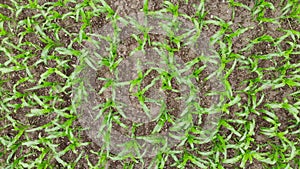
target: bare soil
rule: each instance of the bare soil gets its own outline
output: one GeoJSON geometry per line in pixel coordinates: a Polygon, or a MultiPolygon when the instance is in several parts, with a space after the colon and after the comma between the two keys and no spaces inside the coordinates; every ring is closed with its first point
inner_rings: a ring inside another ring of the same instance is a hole
{"type": "MultiPolygon", "coordinates": [[[[239,37],[234,38],[233,42],[232,51],[237,52],[248,44],[247,39],[254,39],[264,34],[272,35],[273,37],[277,37],[283,34],[275,28],[289,26],[296,30],[300,31],[300,25],[293,24],[293,20],[286,20],[280,21],[281,25],[266,24],[260,25],[252,20],[250,12],[242,8],[235,8],[235,18],[232,20],[232,9],[229,8],[227,3],[215,1],[208,1],[206,8],[207,12],[206,19],[216,16],[226,21],[232,21],[233,23],[232,30],[237,29],[241,26],[252,26],[255,28],[243,34],[239,37]]],[[[20,107],[10,111],[15,111],[12,118],[34,127],[42,126],[55,118],[56,113],[37,117],[25,117],[25,115],[32,108],[24,107],[20,107]]],[[[83,157],[88,155],[91,163],[96,164],[99,159],[92,151],[99,151],[101,148],[82,132],[80,124],[77,119],[73,125],[74,133],[76,137],[81,138],[82,142],[89,142],[91,143],[78,149],[79,152],[84,152],[83,157]]],[[[138,11],[143,8],[143,1],[137,0],[123,0],[121,1],[107,1],[111,7],[119,12],[121,16],[125,16],[130,13],[138,11]]],[[[244,87],[241,83],[250,79],[254,79],[258,76],[253,73],[236,69],[229,78],[229,82],[234,90],[234,96],[236,92],[244,87]]],[[[260,95],[265,94],[265,102],[276,101],[281,102],[283,97],[296,91],[296,88],[283,87],[278,90],[267,89],[257,94],[260,95]]],[[[13,87],[20,78],[28,76],[24,70],[0,77],[4,82],[1,84],[6,91],[13,91],[13,87]]],[[[247,118],[255,118],[257,125],[254,131],[258,134],[254,137],[256,143],[267,144],[271,139],[259,134],[259,128],[269,126],[261,116],[251,115],[247,118]]],[[[31,71],[35,79],[38,81],[40,75],[46,71],[46,68],[55,67],[58,65],[54,59],[48,62],[35,65],[30,65],[31,71]]],[[[56,20],[55,23],[61,26],[69,32],[78,33],[81,25],[71,18],[67,18],[63,20],[56,20]]],[[[259,44],[251,51],[239,54],[247,56],[257,53],[270,53],[275,52],[275,48],[267,43],[263,45],[259,44]]],[[[19,17],[14,18],[8,10],[2,10],[0,13],[13,18],[15,23],[25,18],[37,14],[36,10],[25,10],[20,13],[19,17]]],[[[289,125],[290,114],[279,108],[277,112],[281,124],[280,130],[285,131],[289,125]]],[[[96,31],[107,23],[105,16],[92,18],[91,25],[87,28],[91,31],[96,31]]],[[[76,56],[60,56],[62,60],[68,60],[69,67],[61,68],[64,74],[69,75],[74,71],[74,67],[76,60],[76,56]]],[[[180,6],[179,10],[186,13],[191,16],[195,15],[195,10],[192,4],[196,4],[199,2],[195,0],[188,3],[180,2],[180,6]]],[[[64,100],[57,103],[58,108],[68,107],[71,103],[71,88],[69,93],[57,93],[64,100]]],[[[30,34],[25,36],[22,42],[29,41],[43,49],[46,45],[34,34],[30,34]]],[[[146,135],[154,129],[155,123],[150,123],[139,127],[136,131],[136,135],[146,135]]],[[[178,104],[173,98],[178,94],[169,92],[167,94],[169,99],[167,103],[168,108],[175,110],[171,114],[176,116],[176,108],[178,104]]],[[[27,63],[35,63],[40,57],[42,50],[36,51],[31,47],[26,45],[22,48],[35,54],[27,63]]],[[[66,47],[69,45],[74,36],[60,32],[59,36],[61,40],[59,43],[66,47]]],[[[70,144],[67,136],[53,141],[59,144],[57,151],[61,151],[70,144]]],[[[24,90],[37,85],[33,82],[28,81],[17,87],[17,89],[20,93],[29,94],[24,90]]],[[[128,161],[111,161],[107,164],[106,168],[118,169],[123,167],[123,163],[128,163],[128,161]]],[[[149,0],[149,10],[157,10],[162,8],[162,1],[158,0],[149,0]]],[[[230,113],[222,118],[228,118],[235,119],[235,113],[244,109],[235,105],[230,108],[230,113]]],[[[78,154],[69,151],[61,158],[70,163],[75,160],[78,154]]],[[[48,96],[51,92],[51,88],[47,87],[48,88],[36,89],[31,92],[39,95],[48,96]]],[[[269,67],[274,66],[274,61],[280,66],[281,60],[272,61],[266,60],[259,63],[260,67],[269,67]]],[[[19,38],[15,35],[24,30],[20,29],[13,29],[12,36],[8,38],[17,45],[19,38]]],[[[47,81],[64,85],[65,80],[58,76],[51,76],[47,81]]],[[[39,135],[43,136],[47,134],[42,131],[28,133],[28,137],[33,140],[37,139],[39,135]]],[[[215,25],[204,29],[208,36],[212,35],[219,30],[215,25]]],[[[75,168],[88,168],[86,158],[81,158],[75,168]]],[[[16,133],[11,132],[12,126],[1,131],[0,135],[14,136],[16,133]]],[[[254,159],[253,164],[247,164],[247,168],[263,168],[262,164],[254,159]]],[[[202,97],[201,105],[205,107],[210,106],[211,99],[208,97],[202,97]]],[[[68,6],[64,7],[58,7],[54,10],[61,14],[67,13],[69,10],[68,6]]],[[[271,71],[266,73],[264,79],[271,79],[279,75],[271,71]]],[[[199,150],[208,150],[212,147],[212,143],[205,145],[199,145],[199,150]]],[[[248,98],[247,94],[241,94],[241,104],[247,104],[248,98]]],[[[185,62],[192,60],[193,58],[184,53],[180,55],[185,62]]],[[[18,152],[15,156],[21,157],[24,152],[37,151],[24,148],[22,152],[18,152]]],[[[129,41],[126,45],[124,41],[125,51],[118,51],[124,55],[127,55],[127,45],[134,43],[129,41]]],[[[76,42],[72,46],[75,50],[80,50],[82,46],[76,42]]],[[[230,132],[225,129],[221,129],[219,134],[225,136],[230,132]]],[[[11,101],[11,104],[19,104],[23,102],[18,98],[11,101]]],[[[278,11],[267,12],[270,17],[275,17],[278,11]]],[[[253,5],[251,1],[245,0],[240,1],[250,6],[253,5]]],[[[296,56],[290,61],[294,63],[299,62],[299,57],[296,56]]],[[[52,162],[58,168],[62,167],[54,158],[52,162]]],[[[228,156],[235,156],[235,150],[228,151],[228,156]]],[[[37,17],[36,21],[42,24],[46,20],[37,17]]],[[[166,168],[173,168],[169,166],[173,160],[171,158],[166,164],[166,168]]],[[[98,71],[98,76],[104,75],[107,70],[98,71]]],[[[151,80],[151,76],[144,78],[147,85],[151,80]]],[[[0,56],[0,63],[3,64],[7,59],[0,56]]],[[[28,160],[36,158],[39,152],[35,155],[29,156],[28,160]]],[[[235,168],[235,166],[223,164],[225,168],[235,168]]],[[[53,32],[47,32],[47,35],[54,39],[53,32]]],[[[122,119],[124,123],[130,126],[133,123],[122,119]]],[[[0,120],[0,125],[4,127],[7,122],[0,120]]],[[[163,130],[167,130],[170,124],[166,123],[163,130]]],[[[1,3],[12,5],[7,1],[1,0],[1,3]]],[[[200,77],[201,80],[208,75],[204,73],[200,77]]],[[[269,151],[267,146],[260,151],[269,151]]],[[[20,51],[13,49],[16,56],[20,51]]],[[[115,129],[117,130],[121,127],[114,124],[115,129]]],[[[205,93],[205,84],[201,84],[203,86],[203,93],[205,93]]],[[[75,6],[76,4],[70,2],[69,6],[75,6]]],[[[176,84],[174,80],[172,85],[176,88],[176,84]]],[[[187,164],[192,168],[196,168],[191,164],[187,164]]],[[[232,63],[227,63],[229,69],[232,63]]],[[[287,44],[282,48],[289,48],[287,44]]],[[[61,123],[67,120],[62,118],[61,123]]],[[[20,139],[26,139],[24,135],[20,139]]],[[[145,163],[149,163],[146,158],[145,163]]],[[[178,1],[172,1],[178,4],[178,1]]],[[[0,37],[1,42],[4,39],[0,37]]],[[[295,140],[298,138],[289,138],[295,140]]],[[[135,166],[136,169],[141,166],[135,166]]],[[[22,62],[21,58],[18,62],[22,62]]],[[[36,104],[36,108],[40,107],[36,104]]],[[[1,119],[4,115],[0,115],[1,119]]],[[[218,50],[218,45],[215,49],[218,50]]],[[[104,84],[99,83],[100,86],[104,84]]]]}

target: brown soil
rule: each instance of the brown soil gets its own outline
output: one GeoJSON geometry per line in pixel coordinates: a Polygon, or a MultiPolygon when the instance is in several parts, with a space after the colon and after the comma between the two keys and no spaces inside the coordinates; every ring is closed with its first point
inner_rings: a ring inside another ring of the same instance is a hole
{"type": "MultiPolygon", "coordinates": [[[[33,53],[35,57],[30,58],[27,63],[36,82],[26,81],[21,85],[17,85],[16,90],[26,96],[32,93],[41,96],[58,95],[62,100],[57,102],[55,106],[59,109],[69,106],[71,103],[71,88],[61,93],[55,93],[49,86],[41,89],[35,89],[29,93],[26,89],[36,86],[41,75],[49,68],[58,67],[63,74],[70,75],[74,70],[74,66],[76,62],[76,56],[66,56],[55,54],[62,60],[69,60],[65,66],[57,66],[58,64],[54,58],[46,63],[34,64],[40,59],[41,49],[37,51],[25,44],[22,49],[33,53]]],[[[264,34],[270,35],[277,38],[283,34],[277,28],[290,26],[295,30],[300,31],[300,25],[290,19],[281,21],[281,25],[266,24],[260,25],[251,19],[251,13],[245,9],[237,7],[235,10],[235,16],[231,28],[234,30],[242,26],[254,26],[254,29],[234,38],[232,49],[234,53],[245,47],[248,43],[247,39],[254,39],[264,34]]],[[[90,144],[77,149],[78,153],[83,153],[81,158],[75,168],[88,168],[86,156],[91,163],[95,164],[100,160],[98,156],[92,153],[101,150],[83,131],[79,122],[77,120],[71,125],[73,134],[83,142],[89,142],[90,144]]],[[[34,128],[48,123],[55,118],[56,113],[35,117],[24,117],[33,108],[40,108],[38,104],[34,107],[19,107],[16,109],[9,108],[12,112],[12,118],[26,125],[30,125],[34,128]]],[[[232,9],[228,7],[227,3],[212,1],[208,1],[206,8],[208,12],[205,19],[216,16],[226,21],[230,21],[232,17],[232,9]]],[[[258,75],[245,70],[241,70],[235,69],[228,79],[234,91],[233,96],[238,95],[237,91],[242,90],[245,86],[240,83],[248,84],[249,79],[255,79],[258,75]]],[[[143,1],[137,0],[124,0],[120,1],[108,1],[108,3],[114,10],[118,10],[121,16],[138,11],[142,8],[143,1]]],[[[283,87],[275,90],[267,89],[257,94],[259,99],[263,93],[266,101],[261,104],[262,106],[267,102],[281,102],[283,97],[300,89],[296,88],[283,87]]],[[[2,92],[14,90],[14,85],[22,78],[28,76],[27,72],[23,71],[18,71],[0,77],[2,92]]],[[[260,128],[270,125],[260,116],[251,113],[247,119],[256,118],[256,125],[254,138],[256,143],[266,144],[271,142],[275,145],[275,141],[260,134],[260,128]]],[[[61,26],[71,33],[79,33],[81,25],[72,18],[68,17],[65,20],[60,19],[52,22],[61,26]]],[[[271,53],[277,50],[266,43],[257,45],[253,50],[240,53],[246,57],[256,54],[271,53]]],[[[71,44],[71,40],[76,37],[72,34],[65,34],[62,30],[59,34],[60,40],[58,44],[63,47],[70,45],[76,50],[80,50],[83,47],[77,42],[71,44]]],[[[35,16],[38,12],[35,10],[23,10],[17,18],[12,16],[10,11],[1,9],[0,13],[13,18],[15,23],[25,18],[35,16]]],[[[290,126],[289,119],[294,118],[283,109],[276,110],[281,124],[279,130],[284,131],[290,126]]],[[[86,29],[95,33],[100,28],[107,23],[105,16],[101,15],[91,19],[91,25],[86,29]]],[[[199,1],[189,1],[189,4],[170,0],[180,5],[179,11],[186,13],[191,16],[195,15],[195,9],[191,6],[199,1]]],[[[167,109],[174,109],[169,113],[177,117],[176,110],[178,104],[173,98],[179,95],[175,93],[168,91],[167,109]]],[[[23,37],[22,43],[28,41],[43,49],[46,45],[35,34],[31,33],[23,37]]],[[[146,135],[150,133],[157,123],[150,123],[139,127],[136,131],[136,135],[146,135]]],[[[57,153],[67,147],[70,143],[68,137],[61,137],[53,140],[53,142],[58,144],[57,153]]],[[[239,119],[235,114],[244,110],[244,108],[236,105],[229,107],[230,113],[223,118],[239,119]]],[[[129,161],[117,161],[109,160],[105,168],[123,168],[124,163],[134,163],[129,161]]],[[[69,163],[73,163],[79,154],[69,151],[60,158],[69,163]]],[[[24,146],[22,152],[18,151],[15,156],[20,157],[29,152],[36,151],[37,154],[27,157],[27,160],[35,159],[39,153],[38,151],[29,149],[24,146]]],[[[149,0],[149,10],[157,10],[162,8],[162,0],[149,0]]],[[[24,30],[21,28],[17,29],[13,29],[8,39],[16,45],[19,39],[16,35],[24,30]]],[[[48,135],[43,130],[25,134],[29,139],[33,140],[37,139],[39,135],[44,136],[48,135]]],[[[51,76],[46,81],[63,85],[67,82],[59,76],[51,76]]],[[[14,128],[11,126],[1,130],[0,135],[11,137],[16,135],[16,132],[10,132],[14,128]]],[[[273,66],[275,61],[281,67],[280,60],[266,61],[260,61],[259,66],[265,68],[273,66]]],[[[212,25],[204,30],[209,35],[213,35],[218,31],[218,27],[212,25]]],[[[208,107],[211,105],[211,98],[202,96],[201,106],[208,107]]],[[[247,164],[246,168],[263,168],[262,164],[254,159],[252,164],[247,164]]],[[[263,78],[271,80],[278,75],[269,70],[265,70],[266,74],[263,78]]],[[[247,104],[247,100],[250,99],[248,93],[241,93],[241,105],[247,104]]],[[[53,9],[61,14],[68,13],[70,9],[66,6],[53,9]]],[[[127,46],[135,42],[129,39],[128,42],[124,42],[125,51],[119,50],[120,54],[127,56],[127,46]]],[[[200,150],[207,151],[214,147],[212,144],[196,146],[200,150]]],[[[22,103],[21,98],[17,98],[10,101],[10,104],[17,105],[22,103]]],[[[0,126],[5,126],[10,122],[1,120],[5,116],[0,113],[0,126]]],[[[188,55],[179,54],[185,62],[192,60],[188,55]]],[[[229,131],[225,129],[220,129],[220,135],[227,136],[229,131]]],[[[51,162],[56,168],[62,168],[54,158],[51,162]]],[[[4,64],[9,58],[0,56],[0,64],[4,64]]],[[[45,19],[39,17],[34,20],[41,24],[45,22],[45,19]]],[[[277,11],[268,13],[269,17],[275,17],[278,13],[277,11]]],[[[228,156],[233,157],[236,150],[227,151],[228,156]]],[[[291,62],[294,63],[299,62],[299,57],[294,56],[291,62]]],[[[200,83],[208,75],[204,72],[200,77],[200,83]]],[[[173,160],[167,161],[165,168],[172,168],[170,165],[173,160]]],[[[51,39],[57,39],[53,36],[53,32],[46,32],[51,39]]],[[[61,118],[59,122],[61,125],[69,119],[65,118],[61,118]]],[[[253,4],[247,0],[242,1],[246,5],[252,6],[253,4]]],[[[152,78],[145,77],[145,83],[148,85],[152,78]]],[[[98,76],[102,76],[107,70],[98,71],[98,76]]],[[[162,130],[166,130],[171,126],[167,122],[162,130]]],[[[16,55],[22,52],[16,49],[11,49],[16,55]]],[[[209,90],[203,82],[203,93],[209,90]]],[[[225,168],[234,168],[236,166],[223,164],[225,168]]],[[[131,126],[131,122],[121,119],[126,125],[131,126]]],[[[0,3],[11,5],[8,1],[1,0],[0,3]]],[[[268,146],[266,146],[260,151],[268,151],[268,146]]],[[[117,131],[121,127],[115,124],[114,126],[117,131]]],[[[288,44],[283,44],[283,49],[288,48],[288,44]]],[[[192,168],[196,168],[190,163],[186,165],[192,168]]],[[[229,69],[232,63],[228,63],[226,69],[229,69]]],[[[146,166],[151,159],[145,159],[146,166]]],[[[176,84],[173,79],[172,84],[176,89],[176,84]]],[[[75,6],[76,4],[70,2],[69,6],[75,6]]],[[[288,138],[296,142],[297,138],[288,138]]],[[[295,102],[291,98],[287,97],[291,102],[295,102]]],[[[232,139],[230,140],[236,143],[238,140],[232,139]]],[[[142,166],[137,165],[133,168],[139,168],[142,166]]],[[[22,58],[17,61],[22,64],[22,58]]],[[[26,140],[25,135],[20,138],[26,140]]],[[[0,163],[4,161],[0,157],[0,163]]],[[[239,63],[237,66],[244,66],[239,63]]],[[[4,37],[0,37],[1,42],[4,37]]],[[[220,49],[217,45],[215,49],[220,49]]],[[[99,86],[104,85],[99,82],[99,86]]],[[[236,128],[241,127],[236,124],[236,128]]],[[[0,148],[0,152],[5,151],[0,148]]],[[[202,65],[194,65],[199,67],[202,65]]],[[[54,52],[50,50],[49,53],[54,52]]]]}

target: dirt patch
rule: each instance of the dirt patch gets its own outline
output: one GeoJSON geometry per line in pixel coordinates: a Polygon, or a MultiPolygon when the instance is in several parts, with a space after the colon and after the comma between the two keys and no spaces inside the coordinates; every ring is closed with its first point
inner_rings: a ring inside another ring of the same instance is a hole
{"type": "MultiPolygon", "coordinates": [[[[45,83],[39,84],[40,77],[49,69],[56,68],[67,76],[71,75],[75,68],[78,58],[74,55],[63,55],[56,51],[51,46],[48,51],[44,50],[48,44],[40,38],[40,34],[33,32],[29,32],[23,35],[18,34],[25,31],[23,27],[16,28],[19,21],[29,18],[41,25],[46,24],[46,19],[38,15],[41,11],[28,9],[22,10],[18,17],[12,16],[11,10],[1,8],[1,14],[14,19],[10,21],[4,21],[4,27],[7,34],[0,38],[1,46],[16,56],[25,52],[32,57],[26,60],[20,56],[16,61],[10,61],[4,50],[0,50],[0,66],[8,62],[7,68],[25,64],[30,68],[8,73],[0,77],[0,95],[5,98],[9,98],[13,90],[19,91],[19,97],[5,102],[12,119],[23,125],[29,126],[29,129],[49,125],[54,127],[58,124],[63,125],[67,128],[71,128],[76,141],[90,144],[79,147],[76,151],[69,150],[59,158],[68,163],[73,163],[80,153],[81,157],[74,168],[88,168],[88,160],[94,165],[99,164],[104,167],[107,162],[106,168],[122,168],[126,164],[132,164],[136,168],[147,167],[152,159],[145,159],[145,166],[124,160],[114,161],[94,154],[102,149],[90,139],[84,131],[78,119],[69,124],[71,100],[71,86],[63,90],[59,90],[69,82],[57,74],[52,74],[45,79],[45,83]],[[32,109],[39,109],[44,108],[37,104],[26,105],[34,100],[33,94],[45,99],[45,103],[67,114],[65,118],[61,117],[57,118],[58,112],[53,111],[45,115],[34,117],[26,117],[26,114],[30,113],[32,109]],[[12,47],[5,42],[4,38],[18,47],[12,47]],[[37,89],[26,90],[38,85],[44,85],[37,89]],[[53,102],[54,95],[61,99],[53,102]],[[30,77],[30,79],[24,81],[24,77],[30,77]],[[62,64],[59,59],[66,62],[62,64]],[[46,56],[43,52],[47,52],[46,56]]],[[[241,7],[230,8],[228,3],[222,1],[218,2],[207,1],[206,6],[207,13],[205,20],[213,19],[217,17],[227,22],[232,21],[232,25],[223,33],[234,32],[240,28],[253,27],[239,36],[232,39],[231,51],[228,52],[229,56],[245,57],[255,61],[256,57],[279,52],[278,48],[285,50],[291,46],[283,43],[290,41],[295,44],[294,40],[288,38],[277,46],[269,41],[262,43],[256,44],[250,50],[240,51],[249,45],[249,41],[264,35],[269,35],[275,39],[283,35],[282,29],[291,29],[300,31],[300,27],[297,20],[292,18],[280,19],[280,25],[269,23],[259,24],[251,15],[251,11],[241,7]]],[[[292,105],[297,101],[294,97],[290,97],[289,94],[296,92],[299,88],[286,86],[276,89],[268,88],[256,93],[258,99],[264,95],[264,101],[253,110],[253,96],[244,90],[251,83],[255,85],[255,79],[260,78],[258,73],[253,72],[249,68],[237,69],[243,67],[249,67],[249,62],[238,62],[228,79],[233,91],[233,98],[239,94],[241,98],[241,103],[228,107],[229,115],[224,115],[223,119],[229,119],[242,120],[255,118],[256,122],[253,138],[255,142],[262,144],[280,144],[279,140],[274,140],[263,135],[260,129],[273,127],[261,115],[257,115],[255,111],[261,113],[261,109],[266,109],[263,105],[272,102],[282,102],[285,96],[292,105]],[[248,110],[248,116],[238,116],[248,110]]],[[[81,29],[91,33],[96,32],[104,25],[108,23],[107,16],[101,14],[91,17],[88,22],[68,16],[67,12],[74,12],[75,3],[70,3],[66,6],[59,6],[53,9],[51,15],[61,15],[60,19],[50,20],[53,27],[60,27],[55,31],[45,31],[45,33],[53,42],[58,47],[72,48],[72,50],[78,51],[82,49],[81,38],[86,38],[81,29]]],[[[34,131],[22,136],[18,142],[19,149],[14,153],[13,158],[20,158],[27,154],[25,161],[30,161],[36,158],[42,152],[20,144],[25,140],[37,140],[40,136],[47,137],[48,135],[44,128],[40,130],[34,131]]],[[[275,58],[259,59],[257,65],[263,73],[262,80],[274,80],[281,74],[276,70],[270,70],[271,67],[279,68],[283,66],[283,58],[279,56],[275,58]]],[[[193,66],[192,70],[199,78],[198,83],[200,87],[200,105],[207,108],[211,106],[213,97],[201,95],[210,91],[212,87],[204,79],[209,76],[209,71],[205,69],[200,75],[195,71],[204,65],[200,63],[193,66]]],[[[141,10],[143,6],[142,1],[107,1],[110,6],[122,16],[141,10]]],[[[276,114],[281,125],[278,130],[282,132],[287,130],[291,132],[297,129],[288,127],[292,124],[290,120],[295,118],[288,111],[281,109],[271,110],[276,114]]],[[[55,149],[59,153],[72,144],[63,131],[57,131],[59,137],[49,140],[51,144],[58,145],[55,149]]],[[[169,114],[175,118],[178,116],[178,102],[174,99],[181,96],[178,93],[167,91],[167,109],[171,110],[169,114]]],[[[174,4],[179,5],[179,11],[191,16],[195,16],[198,1],[189,1],[189,3],[174,1],[174,4]]],[[[1,119],[5,118],[1,113],[0,119],[1,129],[0,135],[10,138],[18,135],[9,121],[1,119]]],[[[121,57],[127,58],[130,50],[136,48],[136,41],[131,38],[121,44],[116,53],[121,57]]],[[[158,122],[151,122],[138,127],[135,131],[136,136],[149,135],[158,122]]],[[[217,142],[195,145],[196,151],[207,152],[216,148],[217,142]]],[[[187,48],[175,53],[186,63],[196,58],[190,55],[187,48]]],[[[210,25],[204,28],[205,33],[210,37],[220,31],[220,26],[210,25]]],[[[149,10],[159,10],[163,8],[162,1],[149,1],[149,10]]],[[[44,159],[57,168],[63,168],[54,157],[51,153],[44,159]]],[[[247,163],[245,168],[263,168],[264,164],[254,159],[253,164],[247,163]]],[[[269,10],[265,13],[267,18],[275,18],[280,14],[278,10],[269,10]]],[[[154,71],[144,79],[143,88],[152,81],[156,75],[154,71]]],[[[114,122],[112,128],[128,135],[132,134],[114,122]]],[[[227,157],[233,157],[240,152],[235,149],[227,149],[227,157]]],[[[220,127],[219,134],[226,138],[231,132],[227,129],[220,127]]],[[[299,55],[290,55],[289,60],[292,64],[299,62],[299,55]]],[[[0,159],[1,164],[12,151],[0,149],[4,154],[0,159]]],[[[169,168],[176,161],[169,156],[164,168],[169,168]]],[[[105,77],[109,69],[103,69],[98,72],[98,77],[105,77]]],[[[124,119],[119,119],[131,129],[133,122],[124,119]]],[[[230,69],[235,59],[227,61],[225,71],[230,69]]],[[[267,152],[273,150],[269,145],[261,148],[260,152],[267,152]]],[[[172,123],[167,122],[162,126],[162,131],[168,130],[172,123]]],[[[222,46],[214,44],[218,54],[222,55],[222,46]]],[[[173,78],[170,83],[174,89],[178,89],[178,85],[173,78]]],[[[287,134],[287,138],[292,141],[297,142],[296,136],[287,134]]],[[[185,164],[187,168],[198,168],[189,161],[185,164]]],[[[254,3],[247,1],[239,1],[252,8],[254,3]]],[[[244,125],[231,122],[232,126],[237,129],[244,125]]],[[[6,4],[14,8],[12,4],[7,1],[0,1],[1,4],[6,4]]],[[[206,156],[195,154],[193,155],[204,159],[214,155],[206,156]]],[[[99,91],[105,82],[97,82],[99,91]]],[[[225,168],[235,168],[233,165],[223,164],[225,168]]],[[[233,137],[230,141],[236,144],[239,140],[233,137]]],[[[91,12],[92,8],[86,7],[83,12],[91,12]]],[[[160,40],[159,37],[152,36],[151,41],[160,40]]],[[[105,102],[106,96],[102,95],[101,101],[105,102]]],[[[255,145],[251,145],[250,150],[255,150],[255,145]]],[[[297,160],[293,161],[292,166],[296,166],[297,160]]],[[[278,1],[274,1],[275,6],[279,5],[278,1]]],[[[42,10],[47,11],[47,4],[42,10]]],[[[47,147],[47,145],[39,145],[39,147],[47,147]]],[[[226,41],[226,36],[220,39],[226,41]]],[[[187,142],[185,147],[191,147],[187,142]]],[[[179,160],[183,157],[178,155],[179,160]]],[[[190,149],[191,154],[194,150],[190,149]]]]}

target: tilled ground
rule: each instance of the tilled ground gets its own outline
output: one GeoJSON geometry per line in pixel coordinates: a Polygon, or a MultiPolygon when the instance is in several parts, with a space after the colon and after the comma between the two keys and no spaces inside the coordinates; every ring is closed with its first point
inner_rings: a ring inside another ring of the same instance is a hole
{"type": "MultiPolygon", "coordinates": [[[[95,33],[109,22],[104,14],[100,13],[86,22],[65,15],[74,10],[79,2],[75,3],[70,2],[65,6],[57,6],[49,11],[47,20],[43,16],[40,9],[23,9],[18,15],[7,9],[1,8],[0,13],[10,18],[3,22],[3,27],[8,33],[1,36],[0,65],[7,67],[19,69],[0,74],[0,94],[2,98],[0,110],[0,138],[13,138],[20,133],[20,137],[10,147],[0,146],[0,166],[15,162],[22,157],[25,162],[34,160],[42,154],[40,150],[21,144],[25,140],[37,140],[48,135],[46,130],[25,131],[48,124],[53,121],[52,125],[62,125],[65,132],[57,131],[57,137],[49,139],[58,147],[52,148],[45,144],[36,144],[41,149],[47,149],[45,157],[54,168],[63,168],[61,162],[54,158],[53,150],[64,153],[59,157],[68,164],[73,164],[75,168],[88,168],[88,160],[91,164],[109,168],[123,168],[124,164],[132,164],[133,168],[141,168],[143,164],[135,164],[129,160],[113,160],[97,155],[101,149],[83,130],[84,126],[70,114],[71,96],[72,88],[66,79],[57,74],[52,74],[46,77],[47,84],[38,84],[41,79],[49,69],[55,68],[65,75],[70,76],[76,67],[77,59],[76,55],[59,53],[55,48],[59,47],[80,50],[84,47],[80,42],[82,31],[95,33]],[[43,108],[34,96],[39,96],[43,102],[53,108],[54,112],[43,115],[30,117],[26,116],[31,110],[43,108]],[[37,30],[30,30],[27,24],[34,24],[48,27],[44,34],[34,32],[37,30]],[[81,146],[75,146],[74,150],[67,148],[73,146],[73,142],[88,143],[81,146]],[[69,138],[67,132],[71,132],[75,139],[69,138]],[[50,45],[44,35],[53,40],[50,45]],[[7,53],[9,53],[16,59],[11,61],[7,53]],[[10,112],[11,119],[8,119],[5,112],[10,112]],[[66,16],[56,20],[55,15],[66,16]],[[25,43],[18,48],[13,46],[21,43],[25,43]],[[18,129],[22,126],[26,126],[24,131],[18,129]],[[22,69],[22,65],[26,65],[26,69],[22,69]],[[26,22],[20,26],[21,21],[26,22]],[[24,57],[30,53],[30,57],[24,57]],[[4,48],[10,51],[5,52],[4,48]],[[65,113],[62,117],[61,112],[65,113]]],[[[285,85],[273,90],[270,86],[255,92],[250,92],[247,87],[256,85],[260,86],[263,81],[278,79],[282,74],[279,70],[284,69],[284,65],[288,62],[292,64],[299,63],[299,56],[293,55],[287,60],[282,57],[277,57],[257,59],[257,66],[262,75],[243,67],[250,66],[245,62],[235,61],[235,57],[243,56],[245,61],[249,57],[264,55],[289,50],[291,46],[288,42],[294,40],[289,37],[281,42],[279,46],[274,46],[272,41],[268,40],[264,42],[255,44],[248,50],[243,50],[253,40],[266,34],[275,39],[284,35],[283,29],[288,29],[300,31],[300,22],[293,18],[278,19],[279,24],[268,22],[260,23],[251,16],[251,12],[241,7],[230,7],[226,1],[206,1],[205,8],[207,13],[204,20],[209,20],[217,18],[232,23],[224,33],[233,32],[242,27],[253,27],[237,37],[231,38],[221,35],[220,41],[224,42],[228,51],[224,51],[220,43],[215,43],[214,48],[221,55],[228,52],[233,59],[228,59],[224,66],[224,72],[229,71],[232,65],[237,64],[227,79],[232,89],[232,98],[239,96],[241,100],[227,108],[229,112],[225,112],[221,119],[231,119],[227,122],[237,129],[243,128],[244,124],[240,121],[255,121],[254,133],[249,144],[249,151],[254,150],[261,152],[275,152],[276,146],[280,147],[284,146],[277,137],[273,138],[261,133],[261,128],[269,128],[273,126],[263,116],[258,114],[261,109],[272,111],[277,115],[280,124],[278,132],[290,131],[284,136],[294,142],[299,153],[299,134],[290,134],[299,129],[289,127],[294,124],[291,120],[295,118],[288,110],[281,108],[274,109],[266,106],[270,103],[276,102],[280,103],[287,102],[292,105],[298,102],[297,97],[289,95],[298,91],[300,86],[291,86],[285,85]],[[253,100],[253,93],[257,100],[264,96],[260,104],[252,106],[258,102],[253,100]],[[246,116],[238,116],[246,111],[250,112],[246,116]]],[[[122,17],[141,10],[143,6],[143,1],[131,0],[122,1],[105,1],[122,17]]],[[[211,142],[204,144],[196,144],[193,150],[188,143],[185,143],[186,151],[204,160],[213,156],[198,155],[194,149],[201,151],[210,151],[216,149],[220,142],[211,142]]],[[[179,11],[192,17],[196,16],[196,9],[198,1],[181,2],[171,0],[171,2],[179,5],[179,11]]],[[[239,137],[233,134],[228,128],[221,126],[218,133],[218,137],[228,138],[226,144],[239,145],[239,137]]],[[[167,108],[175,110],[170,114],[176,117],[176,107],[178,110],[178,104],[174,98],[176,93],[168,92],[167,108]]],[[[203,32],[209,37],[214,37],[221,29],[219,25],[209,24],[203,28],[203,32]]],[[[136,135],[148,135],[156,125],[156,122],[143,125],[137,128],[136,135]]],[[[265,17],[276,18],[280,16],[280,1],[274,1],[275,10],[266,9],[265,17]]],[[[229,148],[220,154],[220,159],[233,157],[241,153],[238,149],[229,148]]],[[[137,43],[133,38],[124,43],[124,48],[119,50],[120,54],[128,55],[128,51],[137,43]]],[[[246,163],[244,168],[271,168],[269,164],[253,160],[252,164],[246,163]]],[[[149,4],[149,10],[159,10],[163,8],[163,1],[151,0],[149,4]]],[[[185,63],[195,58],[179,50],[178,55],[185,63]]],[[[210,97],[201,96],[201,106],[209,107],[212,101],[210,97]]],[[[288,163],[295,168],[299,167],[299,154],[288,163]]],[[[170,166],[175,162],[172,157],[168,156],[164,168],[177,168],[170,166]]],[[[200,93],[206,93],[209,84],[200,83],[201,89],[200,93]]],[[[255,6],[255,2],[245,1],[239,1],[251,8],[255,6]]],[[[83,9],[88,16],[93,9],[87,4],[83,9]]],[[[236,168],[239,164],[220,164],[225,168],[236,168]]],[[[197,168],[191,161],[187,161],[185,168],[197,168]]],[[[97,72],[99,77],[105,75],[109,70],[103,69],[97,72]]],[[[6,4],[14,8],[13,2],[1,0],[0,4],[6,4]]],[[[205,70],[199,77],[203,79],[209,75],[205,70]]],[[[145,83],[150,83],[152,74],[145,78],[145,83]]],[[[168,130],[170,124],[166,122],[162,130],[168,130]]],[[[146,168],[150,163],[151,159],[144,159],[146,168]]],[[[293,70],[289,69],[285,73],[288,78],[293,70]]],[[[121,119],[127,125],[131,126],[132,122],[121,119]]],[[[120,126],[114,124],[115,130],[122,130],[120,126]]],[[[40,6],[50,1],[39,1],[40,6]]],[[[184,159],[183,155],[177,155],[177,159],[184,159]]],[[[299,45],[299,36],[295,41],[299,45]]],[[[176,88],[176,81],[171,84],[176,88]]],[[[26,1],[20,3],[26,5],[26,1]]],[[[70,16],[76,16],[73,12],[70,16]]],[[[0,145],[4,142],[0,140],[0,145]]]]}

